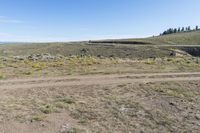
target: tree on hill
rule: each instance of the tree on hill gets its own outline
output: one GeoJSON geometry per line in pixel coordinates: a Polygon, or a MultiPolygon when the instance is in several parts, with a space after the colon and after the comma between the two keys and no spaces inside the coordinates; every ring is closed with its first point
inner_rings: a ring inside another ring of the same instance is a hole
{"type": "Polygon", "coordinates": [[[179,28],[181,27],[177,28],[170,28],[166,30],[162,33],[159,35],[164,35],[176,33],[184,32],[188,32],[192,31],[199,30],[199,27],[197,26],[193,29],[191,29],[191,26],[187,26],[189,27],[185,27],[179,28]]]}
{"type": "Polygon", "coordinates": [[[188,31],[191,31],[191,27],[189,25],[188,27],[188,31]]]}
{"type": "Polygon", "coordinates": [[[173,32],[173,33],[177,33],[177,29],[175,28],[173,32]]]}
{"type": "Polygon", "coordinates": [[[179,27],[177,32],[179,32],[177,33],[181,32],[181,28],[179,27]]]}
{"type": "Polygon", "coordinates": [[[181,32],[184,32],[185,30],[184,26],[183,28],[182,26],[181,32]]]}
{"type": "Polygon", "coordinates": [[[199,30],[199,28],[200,27],[196,26],[195,30],[199,30]]]}

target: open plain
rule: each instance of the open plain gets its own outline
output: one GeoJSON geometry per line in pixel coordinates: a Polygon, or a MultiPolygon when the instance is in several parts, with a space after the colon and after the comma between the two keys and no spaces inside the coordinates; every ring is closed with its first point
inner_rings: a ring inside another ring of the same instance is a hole
{"type": "Polygon", "coordinates": [[[199,56],[200,44],[199,39],[200,31],[183,33],[143,39],[133,39],[109,41],[60,43],[42,44],[12,44],[0,45],[0,131],[3,133],[69,133],[83,132],[87,133],[100,132],[121,132],[125,133],[134,132],[200,132],[200,127],[200,60],[199,56]]]}

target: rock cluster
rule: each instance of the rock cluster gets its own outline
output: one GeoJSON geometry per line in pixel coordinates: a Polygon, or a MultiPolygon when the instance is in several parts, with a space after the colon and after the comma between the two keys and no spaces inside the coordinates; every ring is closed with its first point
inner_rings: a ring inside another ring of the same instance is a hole
{"type": "Polygon", "coordinates": [[[51,55],[47,53],[45,54],[33,54],[28,56],[27,59],[30,60],[34,60],[32,61],[37,60],[54,60],[55,58],[56,57],[51,55]]]}
{"type": "Polygon", "coordinates": [[[46,54],[32,54],[28,56],[14,56],[13,58],[16,60],[30,60],[34,61],[39,60],[45,61],[52,60],[58,60],[64,58],[64,56],[60,55],[58,55],[54,56],[48,53],[44,53],[46,54]]]}
{"type": "Polygon", "coordinates": [[[170,54],[170,56],[176,56],[177,55],[176,51],[172,51],[170,54]]]}

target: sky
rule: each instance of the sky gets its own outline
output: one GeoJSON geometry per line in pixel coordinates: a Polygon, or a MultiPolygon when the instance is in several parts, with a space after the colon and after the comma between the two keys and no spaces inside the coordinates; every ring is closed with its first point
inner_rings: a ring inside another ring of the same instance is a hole
{"type": "Polygon", "coordinates": [[[98,39],[121,38],[135,38],[146,37],[154,35],[157,35],[167,28],[174,27],[190,26],[195,27],[196,25],[200,25],[200,7],[199,9],[200,0],[0,0],[0,41],[38,42],[56,42],[69,41],[92,40],[98,39]]]}

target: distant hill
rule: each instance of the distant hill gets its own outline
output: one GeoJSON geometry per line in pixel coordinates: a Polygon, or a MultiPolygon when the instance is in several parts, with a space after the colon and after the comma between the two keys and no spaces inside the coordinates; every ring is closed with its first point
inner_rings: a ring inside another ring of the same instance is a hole
{"type": "Polygon", "coordinates": [[[4,42],[0,42],[0,44],[7,44],[4,42]]]}
{"type": "Polygon", "coordinates": [[[108,40],[92,41],[89,42],[93,43],[110,43],[121,44],[125,44],[146,45],[200,45],[200,30],[197,31],[185,32],[180,33],[176,33],[167,35],[151,37],[147,38],[141,38],[135,39],[136,38],[125,39],[120,39],[108,40]]]}
{"type": "Polygon", "coordinates": [[[55,43],[26,43],[28,44],[22,43],[17,43],[6,45],[0,45],[0,56],[6,56],[27,55],[41,53],[49,53],[53,55],[58,54],[67,56],[76,55],[82,56],[83,55],[89,55],[101,57],[109,57],[132,58],[140,58],[161,57],[170,56],[173,51],[179,50],[184,51],[192,55],[196,56],[200,56],[200,31],[191,31],[193,32],[177,33],[168,35],[152,37],[147,38],[135,39],[123,39],[92,41],[87,42],[55,43]]]}
{"type": "Polygon", "coordinates": [[[127,41],[142,41],[144,42],[153,44],[158,45],[200,45],[200,30],[196,31],[186,32],[181,33],[177,33],[161,36],[152,37],[148,38],[140,39],[124,39],[127,41]]]}
{"type": "Polygon", "coordinates": [[[0,44],[23,44],[23,42],[0,42],[0,44]]]}

